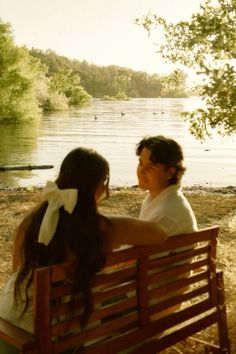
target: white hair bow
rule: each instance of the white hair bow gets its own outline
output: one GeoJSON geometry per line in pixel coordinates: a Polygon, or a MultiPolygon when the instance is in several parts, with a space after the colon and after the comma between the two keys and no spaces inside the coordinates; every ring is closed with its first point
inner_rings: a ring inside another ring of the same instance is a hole
{"type": "Polygon", "coordinates": [[[43,200],[48,200],[48,205],[41,224],[38,237],[38,243],[43,243],[46,247],[50,242],[55,234],[59,218],[59,208],[63,206],[65,210],[70,214],[72,213],[74,209],[77,202],[78,194],[78,189],[59,189],[57,185],[51,181],[47,181],[45,189],[43,193],[43,200]]]}

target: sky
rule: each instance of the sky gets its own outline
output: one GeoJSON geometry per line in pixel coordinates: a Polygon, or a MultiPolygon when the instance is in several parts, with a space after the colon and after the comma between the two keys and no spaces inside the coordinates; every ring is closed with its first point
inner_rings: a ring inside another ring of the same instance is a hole
{"type": "Polygon", "coordinates": [[[61,55],[74,59],[82,60],[99,65],[116,65],[130,68],[134,70],[145,71],[149,73],[168,74],[177,67],[167,63],[156,53],[156,48],[154,44],[155,36],[150,38],[144,29],[134,24],[134,19],[146,14],[151,11],[173,22],[190,19],[192,14],[198,11],[201,0],[39,0],[0,0],[0,19],[11,24],[16,45],[24,45],[28,48],[50,49],[61,55]]]}

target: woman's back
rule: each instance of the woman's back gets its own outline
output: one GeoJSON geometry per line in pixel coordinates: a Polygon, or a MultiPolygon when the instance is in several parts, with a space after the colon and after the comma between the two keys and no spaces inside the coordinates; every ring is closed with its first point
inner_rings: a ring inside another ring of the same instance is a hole
{"type": "Polygon", "coordinates": [[[165,240],[167,234],[154,222],[147,222],[129,218],[103,216],[97,210],[97,204],[104,194],[108,196],[109,170],[108,162],[100,155],[93,150],[78,148],[71,151],[63,160],[58,177],[55,182],[48,182],[42,196],[42,203],[31,212],[23,221],[19,227],[15,241],[13,259],[13,275],[4,289],[0,299],[0,309],[4,306],[7,296],[12,300],[4,313],[0,311],[0,316],[17,325],[21,313],[22,326],[27,330],[32,330],[32,314],[31,310],[32,294],[32,283],[33,273],[36,268],[62,262],[71,259],[76,259],[73,279],[75,295],[81,294],[84,299],[84,314],[81,325],[85,324],[93,308],[90,295],[91,285],[96,273],[102,269],[105,263],[106,253],[124,244],[157,244],[165,240]],[[30,325],[27,318],[31,319],[30,325]],[[18,308],[14,313],[14,307],[18,308]]]}

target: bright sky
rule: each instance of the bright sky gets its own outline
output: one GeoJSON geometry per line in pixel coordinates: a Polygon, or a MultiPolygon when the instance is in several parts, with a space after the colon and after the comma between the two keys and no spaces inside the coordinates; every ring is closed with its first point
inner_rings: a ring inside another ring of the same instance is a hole
{"type": "Polygon", "coordinates": [[[112,64],[150,73],[168,73],[175,68],[164,62],[155,52],[154,39],[150,39],[144,29],[134,24],[134,19],[148,13],[149,10],[171,21],[190,19],[192,13],[198,11],[201,0],[39,0],[0,0],[0,18],[5,22],[11,22],[16,45],[25,45],[29,48],[34,47],[44,50],[51,49],[64,56],[100,65],[108,65],[112,64]]]}

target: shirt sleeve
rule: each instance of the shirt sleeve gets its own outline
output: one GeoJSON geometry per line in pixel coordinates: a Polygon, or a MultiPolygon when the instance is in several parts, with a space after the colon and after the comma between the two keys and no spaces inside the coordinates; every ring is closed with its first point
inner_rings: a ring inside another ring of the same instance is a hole
{"type": "Polygon", "coordinates": [[[179,234],[179,229],[177,223],[171,218],[167,216],[163,216],[159,218],[158,219],[157,221],[161,228],[165,231],[168,236],[173,236],[179,234]]]}

